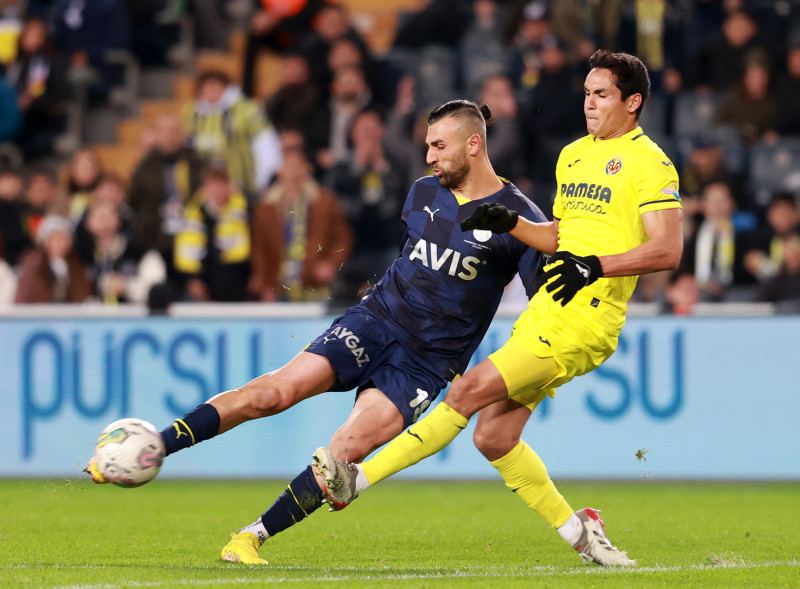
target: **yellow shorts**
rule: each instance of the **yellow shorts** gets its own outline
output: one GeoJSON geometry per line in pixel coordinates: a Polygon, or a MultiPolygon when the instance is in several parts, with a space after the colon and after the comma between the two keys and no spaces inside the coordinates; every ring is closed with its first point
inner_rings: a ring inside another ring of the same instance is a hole
{"type": "Polygon", "coordinates": [[[618,312],[603,317],[602,310],[596,317],[564,308],[547,297],[537,295],[516,322],[510,339],[498,350],[488,357],[502,374],[510,397],[533,410],[546,395],[553,396],[556,388],[568,382],[573,378],[591,371],[612,355],[616,348],[619,334],[624,318],[620,321],[618,312]],[[541,362],[551,357],[554,362],[541,362]]]}

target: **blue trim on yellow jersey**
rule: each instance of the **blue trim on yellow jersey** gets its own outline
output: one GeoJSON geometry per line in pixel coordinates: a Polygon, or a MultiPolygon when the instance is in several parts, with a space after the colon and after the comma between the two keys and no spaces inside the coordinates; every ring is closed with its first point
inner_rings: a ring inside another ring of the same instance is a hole
{"type": "Polygon", "coordinates": [[[639,205],[640,208],[646,206],[657,204],[676,202],[680,202],[680,197],[674,197],[676,198],[654,201],[650,201],[639,205]]]}

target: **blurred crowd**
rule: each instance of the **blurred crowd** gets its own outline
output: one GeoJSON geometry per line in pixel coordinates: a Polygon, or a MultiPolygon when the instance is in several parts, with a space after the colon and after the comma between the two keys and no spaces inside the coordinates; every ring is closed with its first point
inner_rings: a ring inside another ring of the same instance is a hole
{"type": "Polygon", "coordinates": [[[581,107],[588,56],[598,47],[635,53],[648,64],[654,88],[641,120],[642,128],[662,147],[680,172],[686,242],[680,270],[642,277],[634,300],[659,303],[667,312],[688,313],[700,301],[765,301],[794,306],[800,293],[800,0],[421,0],[398,16],[390,50],[374,54],[346,4],[321,0],[1,0],[0,13],[0,304],[97,301],[146,303],[156,312],[176,301],[318,301],[347,304],[356,301],[396,257],[404,233],[400,214],[410,183],[427,172],[424,142],[427,112],[437,104],[460,96],[489,104],[496,122],[488,130],[489,153],[498,173],[514,182],[548,214],[553,206],[555,161],[562,146],[586,133],[581,107]],[[185,103],[182,116],[161,115],[145,135],[141,160],[127,179],[106,170],[90,145],[61,161],[53,154],[79,79],[91,104],[103,104],[121,81],[115,50],[129,50],[144,67],[163,65],[176,38],[171,13],[190,14],[200,49],[227,46],[226,31],[240,29],[246,38],[240,81],[216,69],[197,72],[194,100],[185,103]],[[258,56],[266,51],[282,60],[276,91],[259,98],[258,56]]]}

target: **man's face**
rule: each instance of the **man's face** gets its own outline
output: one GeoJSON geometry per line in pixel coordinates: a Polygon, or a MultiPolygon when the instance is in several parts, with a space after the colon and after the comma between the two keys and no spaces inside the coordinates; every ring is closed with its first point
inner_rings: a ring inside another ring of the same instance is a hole
{"type": "Polygon", "coordinates": [[[119,183],[111,179],[105,179],[98,184],[94,191],[94,200],[97,202],[103,202],[108,203],[115,207],[121,206],[126,200],[126,195],[125,188],[119,183]]]}
{"type": "Polygon", "coordinates": [[[795,228],[800,220],[797,208],[786,202],[781,201],[777,201],[768,208],[767,215],[767,221],[776,233],[780,235],[787,233],[795,228]]]}
{"type": "Polygon", "coordinates": [[[45,241],[44,246],[49,259],[65,259],[72,247],[73,239],[71,234],[62,230],[56,230],[49,235],[45,241]]]}
{"type": "Polygon", "coordinates": [[[326,41],[330,42],[342,37],[347,33],[349,26],[346,15],[343,10],[333,7],[327,7],[319,12],[316,17],[314,27],[319,35],[326,41]]]}
{"type": "Polygon", "coordinates": [[[694,149],[690,154],[690,163],[701,172],[710,174],[718,170],[721,166],[723,158],[723,152],[721,146],[717,145],[707,147],[699,147],[694,149]]]}
{"type": "Polygon", "coordinates": [[[332,86],[332,94],[338,99],[347,102],[352,102],[367,88],[363,77],[354,70],[350,69],[346,69],[338,73],[335,77],[332,86]]]}
{"type": "Polygon", "coordinates": [[[91,185],[95,182],[102,171],[102,165],[99,161],[94,153],[88,150],[77,152],[73,159],[71,166],[71,176],[73,181],[80,187],[87,187],[91,185]]]}
{"type": "Polygon", "coordinates": [[[384,133],[383,125],[377,113],[367,111],[358,115],[353,124],[352,135],[354,143],[358,145],[363,144],[378,144],[382,141],[384,133]]]}
{"type": "Polygon", "coordinates": [[[469,136],[466,130],[455,117],[445,117],[429,126],[426,141],[428,147],[426,161],[432,168],[434,173],[438,178],[441,186],[452,189],[462,186],[470,171],[470,166],[468,152],[468,142],[469,136]]]}
{"type": "Polygon", "coordinates": [[[232,193],[230,183],[222,178],[212,176],[205,179],[203,185],[203,190],[208,201],[217,208],[223,208],[228,202],[232,193]]]}
{"type": "Polygon", "coordinates": [[[198,95],[200,99],[210,104],[216,104],[222,97],[227,87],[223,82],[217,79],[212,78],[205,81],[200,88],[198,95]]]}
{"type": "Polygon", "coordinates": [[[282,61],[281,85],[286,86],[290,86],[301,85],[307,82],[309,78],[309,72],[307,63],[301,56],[289,56],[282,61]]]}
{"type": "Polygon", "coordinates": [[[595,68],[588,74],[584,86],[585,91],[584,110],[588,132],[601,139],[609,139],[621,136],[630,130],[629,126],[631,114],[627,108],[631,97],[623,101],[620,89],[616,87],[614,77],[610,70],[602,68],[595,68]]]}
{"type": "Polygon", "coordinates": [[[109,203],[102,202],[94,204],[90,209],[86,221],[86,226],[88,230],[93,236],[101,238],[108,238],[113,236],[118,232],[120,225],[120,218],[115,207],[109,203]]]}
{"type": "Polygon", "coordinates": [[[716,182],[707,186],[704,191],[702,199],[703,205],[703,212],[706,219],[710,221],[717,221],[729,219],[735,210],[735,203],[728,187],[722,183],[716,182]]]}
{"type": "Polygon", "coordinates": [[[282,166],[278,172],[278,178],[281,183],[291,185],[298,185],[306,181],[310,178],[310,167],[307,160],[300,150],[292,150],[284,153],[284,160],[282,166]]]}
{"type": "Polygon", "coordinates": [[[725,19],[722,26],[722,32],[730,45],[738,48],[743,47],[756,35],[757,31],[755,24],[750,17],[740,12],[734,12],[725,19]]]}
{"type": "Polygon", "coordinates": [[[45,175],[40,174],[33,177],[30,181],[27,192],[27,200],[30,205],[38,209],[42,209],[55,200],[57,193],[57,187],[53,181],[45,175]]]}
{"type": "Polygon", "coordinates": [[[16,200],[20,195],[23,189],[23,180],[18,174],[10,172],[3,173],[0,173],[0,200],[12,201],[16,200]]]}
{"type": "Polygon", "coordinates": [[[158,119],[154,127],[154,132],[155,144],[158,150],[163,154],[167,156],[171,156],[178,153],[185,142],[185,137],[180,119],[176,116],[166,115],[158,119]]]}
{"type": "Polygon", "coordinates": [[[28,53],[33,53],[40,50],[44,45],[47,37],[47,31],[45,23],[38,19],[33,19],[24,27],[20,40],[20,44],[23,50],[28,53]]]}

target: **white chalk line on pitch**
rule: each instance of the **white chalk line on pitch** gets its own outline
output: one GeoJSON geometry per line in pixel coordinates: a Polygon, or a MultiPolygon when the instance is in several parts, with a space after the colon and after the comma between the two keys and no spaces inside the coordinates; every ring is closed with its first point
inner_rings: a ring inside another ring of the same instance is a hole
{"type": "MultiPolygon", "coordinates": [[[[670,572],[729,569],[753,569],[779,567],[800,567],[800,561],[794,559],[787,561],[769,561],[762,563],[739,563],[733,562],[720,565],[706,564],[667,566],[631,567],[592,567],[561,570],[553,566],[536,566],[523,571],[494,572],[490,571],[457,571],[438,573],[367,575],[316,575],[312,577],[280,577],[193,579],[151,582],[126,581],[122,584],[109,583],[62,585],[52,586],[56,589],[114,589],[118,587],[155,587],[185,585],[242,584],[285,583],[383,581],[471,578],[519,578],[547,576],[552,577],[562,576],[631,574],[653,572],[670,572]]],[[[51,568],[76,569],[112,569],[118,567],[102,565],[0,565],[0,569],[51,568]]],[[[253,565],[247,570],[263,570],[268,567],[253,565]]],[[[277,566],[273,571],[280,572],[277,566]]],[[[164,567],[168,569],[181,567],[164,567]]],[[[299,566],[293,570],[300,570],[299,566]]]]}

